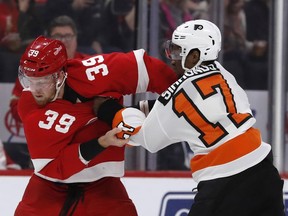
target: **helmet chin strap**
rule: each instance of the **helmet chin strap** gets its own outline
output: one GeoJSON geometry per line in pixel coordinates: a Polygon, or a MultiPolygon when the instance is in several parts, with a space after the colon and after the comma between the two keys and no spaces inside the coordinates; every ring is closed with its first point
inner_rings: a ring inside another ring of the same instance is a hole
{"type": "Polygon", "coordinates": [[[54,97],[51,101],[51,102],[55,101],[58,97],[60,90],[65,82],[65,81],[67,77],[67,73],[64,73],[64,77],[61,83],[60,84],[57,80],[56,87],[56,92],[54,97]]]}

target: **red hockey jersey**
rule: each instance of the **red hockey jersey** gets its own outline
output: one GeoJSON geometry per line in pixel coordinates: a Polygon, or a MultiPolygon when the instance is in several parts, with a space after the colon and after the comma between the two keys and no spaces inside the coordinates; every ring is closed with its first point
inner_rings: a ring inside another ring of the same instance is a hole
{"type": "Polygon", "coordinates": [[[88,182],[97,180],[104,176],[122,176],[124,171],[124,148],[110,147],[105,150],[87,164],[82,162],[79,152],[79,144],[102,135],[110,128],[107,125],[97,120],[93,113],[91,102],[73,104],[65,100],[57,100],[44,107],[40,107],[36,104],[32,95],[29,91],[23,91],[19,101],[19,113],[24,125],[24,129],[30,154],[35,170],[35,174],[50,181],[71,183],[72,182],[88,182]]]}

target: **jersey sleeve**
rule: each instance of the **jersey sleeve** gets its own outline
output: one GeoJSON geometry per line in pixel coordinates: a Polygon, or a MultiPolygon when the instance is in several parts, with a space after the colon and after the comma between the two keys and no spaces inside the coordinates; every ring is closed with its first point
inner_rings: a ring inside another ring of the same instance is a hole
{"type": "Polygon", "coordinates": [[[17,104],[18,107],[16,108],[20,118],[21,118],[22,122],[24,118],[29,115],[30,112],[38,107],[30,91],[24,89],[21,95],[17,104]]]}
{"type": "Polygon", "coordinates": [[[141,129],[136,134],[131,136],[129,139],[130,140],[128,144],[136,146],[140,145],[150,152],[154,153],[166,147],[171,144],[182,140],[177,140],[171,137],[167,132],[163,126],[163,124],[171,124],[170,120],[171,118],[170,113],[171,115],[171,111],[167,110],[165,112],[165,107],[160,104],[156,101],[155,105],[154,106],[146,118],[142,123],[141,129]],[[161,117],[159,117],[160,112],[161,113],[162,113],[161,117]]]}
{"type": "Polygon", "coordinates": [[[161,93],[173,83],[176,79],[176,75],[170,67],[163,62],[155,58],[148,56],[146,52],[142,49],[126,53],[115,53],[92,56],[82,60],[78,59],[69,60],[67,69],[68,73],[67,81],[68,85],[82,96],[89,98],[99,95],[112,96],[116,96],[118,99],[121,95],[125,95],[149,91],[152,92],[161,93]]]}
{"type": "Polygon", "coordinates": [[[14,95],[19,98],[22,92],[23,88],[21,84],[20,83],[19,79],[17,78],[14,86],[12,90],[12,95],[14,95]]]}

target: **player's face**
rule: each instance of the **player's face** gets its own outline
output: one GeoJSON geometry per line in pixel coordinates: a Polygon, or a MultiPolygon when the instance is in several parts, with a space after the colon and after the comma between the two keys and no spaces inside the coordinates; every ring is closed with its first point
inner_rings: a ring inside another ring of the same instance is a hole
{"type": "Polygon", "coordinates": [[[165,49],[165,53],[167,58],[173,60],[180,60],[182,59],[181,52],[181,47],[175,44],[170,40],[169,40],[167,41],[166,41],[164,45],[165,49]]]}
{"type": "Polygon", "coordinates": [[[35,100],[38,105],[43,106],[45,105],[53,99],[56,93],[56,81],[54,76],[52,75],[46,75],[48,76],[40,77],[29,77],[29,87],[32,94],[35,100]]]}
{"type": "Polygon", "coordinates": [[[178,76],[179,77],[180,77],[184,74],[185,70],[182,67],[181,61],[182,61],[181,51],[181,47],[177,45],[172,43],[172,41],[168,41],[164,44],[165,48],[166,57],[170,59],[171,60],[171,64],[173,69],[178,76]]]}
{"type": "Polygon", "coordinates": [[[185,70],[182,68],[182,64],[181,62],[183,61],[179,60],[171,60],[171,62],[172,68],[179,78],[180,77],[184,74],[185,70]]]}

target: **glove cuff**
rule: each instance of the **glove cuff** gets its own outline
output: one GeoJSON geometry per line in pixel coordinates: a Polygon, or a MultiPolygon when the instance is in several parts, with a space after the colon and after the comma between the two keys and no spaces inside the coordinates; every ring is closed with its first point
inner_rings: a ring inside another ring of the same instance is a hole
{"type": "Polygon", "coordinates": [[[139,110],[134,108],[123,108],[117,112],[113,120],[112,127],[117,127],[122,129],[122,132],[118,133],[116,137],[123,139],[127,139],[131,136],[139,132],[140,129],[145,119],[145,114],[139,110]]]}
{"type": "Polygon", "coordinates": [[[111,98],[111,99],[106,100],[99,108],[97,115],[98,119],[103,121],[112,126],[112,122],[114,117],[119,110],[123,109],[123,106],[120,104],[119,104],[117,100],[111,98]]]}

